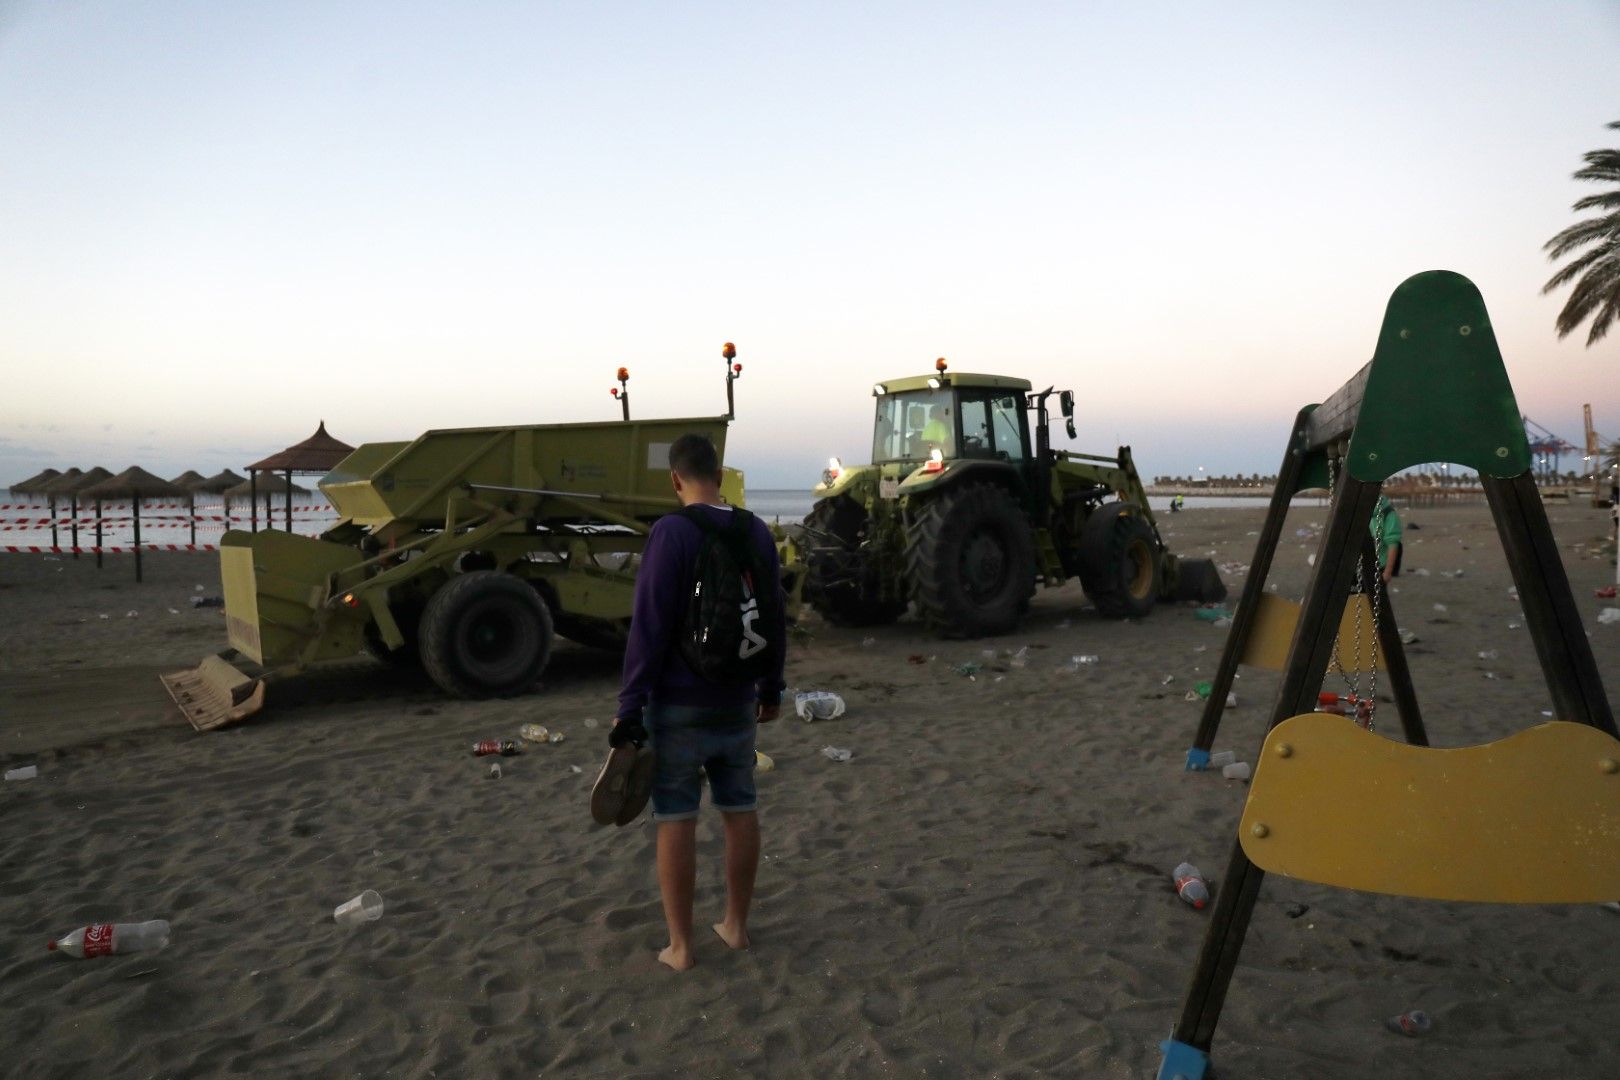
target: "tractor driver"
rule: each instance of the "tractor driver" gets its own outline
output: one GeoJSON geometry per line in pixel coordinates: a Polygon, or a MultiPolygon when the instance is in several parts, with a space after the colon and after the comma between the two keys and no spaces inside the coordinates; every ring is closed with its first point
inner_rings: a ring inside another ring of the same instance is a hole
{"type": "Polygon", "coordinates": [[[948,406],[941,405],[935,408],[930,418],[924,426],[920,436],[926,453],[938,449],[945,456],[951,456],[954,451],[954,445],[951,422],[948,406]]]}

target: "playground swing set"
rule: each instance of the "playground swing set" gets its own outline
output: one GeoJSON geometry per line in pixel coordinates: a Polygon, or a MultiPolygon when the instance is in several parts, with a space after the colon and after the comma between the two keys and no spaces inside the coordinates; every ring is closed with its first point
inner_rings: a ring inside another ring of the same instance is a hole
{"type": "Polygon", "coordinates": [[[1264,526],[1186,767],[1205,769],[1238,664],[1281,669],[1281,683],[1211,919],[1179,1017],[1162,1050],[1159,1080],[1203,1080],[1221,1010],[1266,872],[1346,889],[1448,901],[1584,904],[1620,900],[1620,738],[1532,473],[1524,428],[1482,298],[1471,281],[1455,273],[1435,270],[1410,277],[1391,295],[1373,359],[1326,401],[1298,412],[1264,526]],[[1489,744],[1455,749],[1431,749],[1371,535],[1383,483],[1403,468],[1446,461],[1478,471],[1558,718],[1489,744]],[[1302,490],[1328,487],[1332,501],[1302,605],[1266,594],[1266,581],[1291,498],[1302,490]],[[1380,652],[1405,740],[1399,743],[1372,731],[1380,652]],[[1318,710],[1324,681],[1335,669],[1346,678],[1349,718],[1318,710]],[[1363,673],[1372,685],[1359,694],[1363,673]]]}

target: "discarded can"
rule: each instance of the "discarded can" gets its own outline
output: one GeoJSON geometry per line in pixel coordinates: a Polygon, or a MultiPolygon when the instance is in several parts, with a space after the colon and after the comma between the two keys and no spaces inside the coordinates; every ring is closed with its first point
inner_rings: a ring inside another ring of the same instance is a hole
{"type": "Polygon", "coordinates": [[[519,740],[505,739],[503,740],[483,740],[473,744],[472,751],[475,756],[485,756],[493,754],[498,754],[502,756],[514,756],[523,752],[519,740]]]}
{"type": "Polygon", "coordinates": [[[1419,1037],[1432,1031],[1432,1021],[1426,1012],[1419,1010],[1410,1011],[1385,1019],[1384,1024],[1388,1030],[1411,1037],[1419,1037]]]}

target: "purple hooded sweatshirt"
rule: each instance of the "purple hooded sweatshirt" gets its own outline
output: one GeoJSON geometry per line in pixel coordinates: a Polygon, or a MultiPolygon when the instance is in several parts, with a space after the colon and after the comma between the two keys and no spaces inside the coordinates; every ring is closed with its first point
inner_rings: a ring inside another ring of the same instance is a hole
{"type": "MultiPolygon", "coordinates": [[[[646,542],[635,586],[633,608],[617,717],[639,721],[646,704],[726,707],[748,704],[756,699],[765,704],[779,704],[784,687],[783,670],[785,659],[785,610],[780,581],[780,566],[774,542],[766,525],[756,517],[751,526],[765,586],[778,592],[773,625],[766,627],[768,640],[784,644],[774,653],[772,670],[756,682],[725,686],[710,682],[693,672],[680,655],[676,640],[684,612],[686,584],[692,573],[704,534],[698,525],[679,514],[668,514],[655,521],[646,542]]],[[[727,525],[733,510],[729,507],[702,504],[702,510],[719,525],[727,525]]]]}

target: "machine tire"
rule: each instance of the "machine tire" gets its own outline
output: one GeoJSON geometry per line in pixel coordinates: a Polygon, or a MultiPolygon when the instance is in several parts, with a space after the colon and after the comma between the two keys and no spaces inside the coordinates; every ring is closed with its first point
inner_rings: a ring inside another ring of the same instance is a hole
{"type": "Polygon", "coordinates": [[[1081,530],[1079,545],[1079,564],[1082,587],[1100,613],[1108,617],[1141,617],[1150,613],[1160,594],[1162,569],[1153,530],[1134,503],[1111,501],[1103,504],[1091,513],[1081,530]]]}
{"type": "Polygon", "coordinates": [[[405,638],[405,644],[399,649],[390,649],[383,640],[375,623],[367,623],[363,632],[363,648],[373,658],[392,667],[411,669],[421,667],[419,634],[423,610],[420,603],[413,602],[408,604],[396,604],[391,606],[393,616],[405,638]]]}
{"type": "Polygon", "coordinates": [[[425,607],[420,626],[420,652],[424,669],[436,684],[454,696],[471,698],[513,696],[533,688],[548,663],[555,635],[549,609],[535,589],[522,579],[505,573],[485,570],[457,575],[433,594],[425,607]]]}
{"type": "Polygon", "coordinates": [[[1005,488],[991,483],[975,483],[949,489],[928,500],[912,523],[907,538],[907,573],[913,599],[927,627],[950,636],[971,637],[1008,633],[1017,627],[1035,587],[1036,565],[1032,530],[1020,506],[1005,488]]]}
{"type": "Polygon", "coordinates": [[[866,627],[892,623],[906,610],[905,600],[884,600],[880,594],[880,581],[873,567],[859,565],[858,535],[866,524],[865,510],[857,503],[842,496],[819,500],[804,521],[805,527],[835,537],[843,547],[842,551],[813,550],[808,554],[804,594],[816,611],[833,624],[846,627],[866,627]]]}

